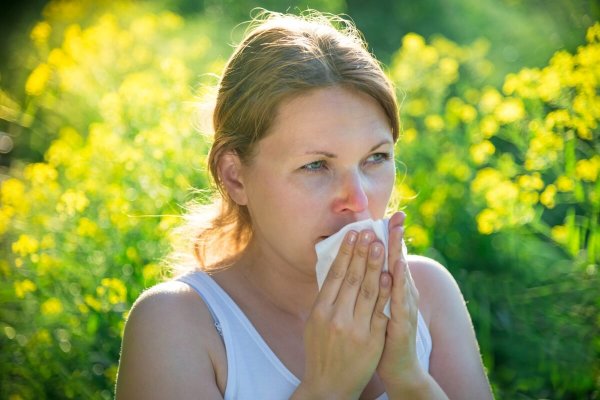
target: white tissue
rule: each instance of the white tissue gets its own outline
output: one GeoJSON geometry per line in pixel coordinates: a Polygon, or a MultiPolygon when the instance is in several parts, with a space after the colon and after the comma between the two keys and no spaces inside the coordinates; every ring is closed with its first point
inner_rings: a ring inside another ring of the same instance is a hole
{"type": "MultiPolygon", "coordinates": [[[[316,273],[319,290],[320,290],[330,268],[338,253],[340,247],[347,232],[351,230],[358,232],[365,229],[371,229],[384,246],[384,253],[385,259],[383,268],[384,272],[388,270],[388,247],[389,231],[388,229],[389,219],[376,220],[368,219],[349,224],[336,233],[316,244],[315,248],[317,255],[316,273]]],[[[391,317],[390,310],[390,303],[389,299],[385,306],[384,311],[385,315],[389,318],[391,317]]],[[[402,245],[402,249],[405,259],[407,256],[407,250],[403,240],[402,245]]]]}

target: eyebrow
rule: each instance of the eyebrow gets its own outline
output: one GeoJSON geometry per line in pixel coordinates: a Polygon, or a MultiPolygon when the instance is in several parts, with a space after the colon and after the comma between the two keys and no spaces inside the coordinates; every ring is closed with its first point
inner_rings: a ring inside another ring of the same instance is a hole
{"type": "MultiPolygon", "coordinates": [[[[325,151],[317,150],[311,150],[313,151],[308,151],[304,154],[311,155],[315,155],[313,154],[322,155],[329,158],[337,158],[337,155],[333,153],[325,151]]],[[[385,144],[390,144],[394,143],[388,139],[386,139],[373,146],[369,151],[369,152],[373,151],[381,146],[385,144]]]]}

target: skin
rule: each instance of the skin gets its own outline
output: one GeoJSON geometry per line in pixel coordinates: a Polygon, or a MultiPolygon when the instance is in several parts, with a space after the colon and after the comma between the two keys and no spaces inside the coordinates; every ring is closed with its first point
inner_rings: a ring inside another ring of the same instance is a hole
{"type": "MultiPolygon", "coordinates": [[[[244,164],[231,152],[219,159],[219,174],[232,200],[249,208],[255,233],[247,249],[231,267],[212,276],[231,295],[282,362],[302,381],[292,398],[330,399],[375,398],[385,391],[391,399],[492,398],[483,369],[472,326],[458,286],[442,265],[423,257],[403,258],[400,245],[404,231],[404,213],[395,213],[390,220],[390,247],[387,256],[371,231],[349,232],[320,293],[316,286],[314,245],[349,223],[368,218],[382,218],[393,187],[395,172],[391,129],[379,104],[367,95],[340,87],[317,89],[282,103],[270,132],[257,145],[257,154],[249,164],[244,164]],[[434,342],[429,371],[423,371],[417,360],[415,346],[417,310],[421,310],[434,342]],[[392,317],[389,321],[381,311],[390,296],[392,317]],[[390,273],[382,272],[384,257],[388,257],[390,273]]],[[[201,392],[205,398],[222,398],[227,382],[227,355],[206,306],[192,290],[181,282],[167,282],[148,290],[136,301],[126,325],[117,386],[117,398],[192,398],[201,392]]]]}

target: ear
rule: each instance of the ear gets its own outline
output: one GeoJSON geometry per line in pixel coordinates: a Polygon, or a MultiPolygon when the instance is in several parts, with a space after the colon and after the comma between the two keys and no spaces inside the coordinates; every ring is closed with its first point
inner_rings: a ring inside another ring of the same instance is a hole
{"type": "Polygon", "coordinates": [[[218,172],[219,178],[230,197],[239,205],[247,205],[247,198],[242,175],[242,163],[239,157],[235,152],[230,151],[223,154],[220,158],[218,164],[218,172]]]}

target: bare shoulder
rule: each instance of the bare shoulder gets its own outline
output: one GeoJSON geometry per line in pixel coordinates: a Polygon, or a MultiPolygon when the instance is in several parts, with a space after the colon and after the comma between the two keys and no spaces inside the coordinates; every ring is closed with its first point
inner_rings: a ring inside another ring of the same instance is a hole
{"type": "Polygon", "coordinates": [[[493,398],[487,378],[485,374],[474,330],[461,292],[458,285],[453,277],[443,265],[429,258],[420,256],[409,256],[407,261],[419,293],[419,308],[429,328],[434,345],[430,358],[430,373],[450,398],[487,399],[493,398]]]}
{"type": "Polygon", "coordinates": [[[428,325],[431,320],[433,314],[438,311],[440,306],[447,304],[449,300],[454,302],[458,301],[462,302],[462,295],[456,281],[449,271],[440,263],[430,258],[417,255],[409,255],[407,260],[409,265],[410,270],[420,295],[420,309],[428,325]]]}
{"type": "Polygon", "coordinates": [[[155,286],[143,292],[133,305],[126,323],[123,340],[116,391],[117,399],[142,398],[196,398],[200,392],[208,398],[222,398],[216,377],[220,366],[220,350],[224,353],[223,345],[214,327],[209,310],[195,291],[186,284],[178,281],[169,281],[155,286]]]}

